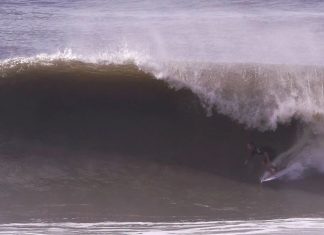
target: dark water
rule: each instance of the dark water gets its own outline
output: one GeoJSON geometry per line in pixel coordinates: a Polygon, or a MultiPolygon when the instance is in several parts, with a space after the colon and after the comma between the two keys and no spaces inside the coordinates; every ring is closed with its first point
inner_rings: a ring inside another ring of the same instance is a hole
{"type": "Polygon", "coordinates": [[[0,212],[2,231],[13,234],[33,232],[43,234],[73,233],[84,234],[159,232],[170,233],[240,233],[279,234],[290,233],[319,234],[322,229],[323,205],[324,138],[323,123],[324,71],[322,63],[323,5],[320,1],[288,1],[284,3],[277,1],[207,1],[199,3],[192,1],[167,2],[147,1],[72,1],[68,3],[61,1],[2,1],[0,5],[0,59],[0,212]],[[286,165],[290,172],[279,180],[260,185],[259,179],[263,167],[256,160],[245,167],[243,163],[247,156],[245,145],[250,141],[271,147],[276,151],[278,164],[286,165]]]}

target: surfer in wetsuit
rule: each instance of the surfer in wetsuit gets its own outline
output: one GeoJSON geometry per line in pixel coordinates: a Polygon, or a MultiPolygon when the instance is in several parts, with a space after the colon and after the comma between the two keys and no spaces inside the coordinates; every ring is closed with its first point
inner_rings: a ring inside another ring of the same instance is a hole
{"type": "Polygon", "coordinates": [[[266,168],[266,170],[270,171],[271,173],[275,173],[277,169],[276,168],[272,163],[273,159],[274,161],[275,155],[273,149],[268,147],[258,147],[252,142],[251,142],[247,144],[248,156],[244,163],[245,165],[253,158],[261,158],[262,165],[266,168]]]}

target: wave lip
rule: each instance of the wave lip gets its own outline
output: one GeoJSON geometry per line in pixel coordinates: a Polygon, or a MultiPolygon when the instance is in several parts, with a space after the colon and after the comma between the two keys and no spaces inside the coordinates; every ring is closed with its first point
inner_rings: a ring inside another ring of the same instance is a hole
{"type": "Polygon", "coordinates": [[[228,115],[237,121],[252,128],[267,129],[275,129],[279,123],[289,123],[294,117],[306,122],[312,122],[324,115],[324,98],[324,71],[322,67],[310,66],[275,65],[253,64],[181,64],[179,65],[170,65],[163,67],[165,72],[164,76],[169,77],[177,85],[181,84],[190,88],[200,97],[207,108],[210,112],[214,108],[218,112],[228,115]]]}

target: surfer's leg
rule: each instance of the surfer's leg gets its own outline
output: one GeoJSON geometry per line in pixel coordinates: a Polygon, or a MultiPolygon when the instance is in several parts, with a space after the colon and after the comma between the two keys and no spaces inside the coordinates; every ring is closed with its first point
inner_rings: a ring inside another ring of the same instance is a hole
{"type": "Polygon", "coordinates": [[[274,165],[273,166],[270,162],[267,167],[267,170],[271,172],[273,175],[277,170],[277,169],[274,165]]]}

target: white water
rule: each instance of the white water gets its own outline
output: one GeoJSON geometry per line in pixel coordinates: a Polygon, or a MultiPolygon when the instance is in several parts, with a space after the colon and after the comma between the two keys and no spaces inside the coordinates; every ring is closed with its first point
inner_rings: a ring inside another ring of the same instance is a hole
{"type": "Polygon", "coordinates": [[[48,223],[44,222],[28,223],[20,223],[4,224],[0,225],[0,234],[19,234],[23,235],[32,234],[45,235],[68,234],[89,234],[93,235],[98,234],[112,234],[116,235],[121,234],[130,234],[134,235],[145,234],[157,234],[161,235],[166,234],[189,234],[193,235],[198,234],[224,234],[231,235],[254,234],[270,234],[274,235],[287,234],[300,234],[319,235],[324,233],[324,219],[310,218],[291,218],[289,219],[263,220],[231,221],[190,222],[159,222],[155,223],[151,222],[113,222],[91,223],[72,223],[68,222],[64,223],[48,223]]]}

